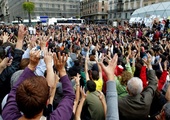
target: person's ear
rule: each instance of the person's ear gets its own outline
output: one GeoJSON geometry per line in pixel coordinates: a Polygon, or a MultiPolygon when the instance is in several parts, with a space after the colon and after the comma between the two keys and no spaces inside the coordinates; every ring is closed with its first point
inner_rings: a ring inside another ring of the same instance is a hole
{"type": "Polygon", "coordinates": [[[130,93],[127,86],[126,85],[126,89],[130,96],[130,93]]]}
{"type": "Polygon", "coordinates": [[[48,99],[46,103],[46,107],[47,106],[50,104],[50,100],[48,99]]]}
{"type": "Polygon", "coordinates": [[[160,113],[161,117],[161,118],[165,118],[165,114],[164,110],[161,110],[161,115],[160,113]]]}

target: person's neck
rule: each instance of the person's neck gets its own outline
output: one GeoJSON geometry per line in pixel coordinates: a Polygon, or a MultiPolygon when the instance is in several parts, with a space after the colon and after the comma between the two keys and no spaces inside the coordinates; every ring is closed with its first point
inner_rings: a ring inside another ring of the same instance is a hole
{"type": "Polygon", "coordinates": [[[40,120],[41,116],[42,118],[42,113],[39,114],[35,116],[36,117],[30,118],[30,119],[25,117],[24,115],[17,120],[40,120]]]}

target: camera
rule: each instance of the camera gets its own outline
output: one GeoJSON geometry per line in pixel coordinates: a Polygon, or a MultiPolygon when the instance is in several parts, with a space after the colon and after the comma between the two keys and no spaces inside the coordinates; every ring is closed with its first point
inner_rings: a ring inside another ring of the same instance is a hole
{"type": "Polygon", "coordinates": [[[11,46],[7,46],[5,49],[5,57],[7,57],[11,58],[12,57],[11,52],[12,49],[11,46]]]}
{"type": "Polygon", "coordinates": [[[13,56],[11,54],[12,50],[11,46],[8,46],[4,48],[5,47],[0,46],[0,58],[2,58],[2,59],[6,57],[12,58],[11,57],[13,56]]]}
{"type": "Polygon", "coordinates": [[[44,57],[44,52],[42,51],[40,51],[40,59],[43,59],[44,57]]]}
{"type": "MultiPolygon", "coordinates": [[[[41,49],[40,54],[40,59],[43,59],[44,57],[44,53],[41,49]]],[[[39,47],[35,47],[37,48],[33,48],[34,51],[40,50],[39,47]]]]}

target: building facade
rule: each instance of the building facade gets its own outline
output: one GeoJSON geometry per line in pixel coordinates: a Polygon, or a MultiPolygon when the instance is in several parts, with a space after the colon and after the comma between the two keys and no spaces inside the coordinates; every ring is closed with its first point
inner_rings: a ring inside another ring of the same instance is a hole
{"type": "Polygon", "coordinates": [[[9,13],[8,0],[0,0],[0,19],[1,23],[3,21],[9,22],[9,13]]]}
{"type": "MultiPolygon", "coordinates": [[[[17,19],[17,17],[21,17],[23,19],[28,19],[28,15],[26,11],[23,10],[22,5],[25,1],[30,1],[35,3],[35,9],[31,16],[32,19],[36,19],[38,15],[39,16],[47,16],[48,18],[57,17],[63,17],[67,18],[74,17],[79,17],[80,15],[80,0],[8,0],[8,2],[7,7],[8,5],[9,16],[9,20],[10,22],[17,19]]],[[[7,0],[1,0],[3,1],[7,1],[7,0]]],[[[6,20],[5,22],[7,22],[6,20]]]]}
{"type": "Polygon", "coordinates": [[[111,24],[114,22],[124,23],[122,22],[127,21],[130,19],[132,13],[137,9],[148,5],[153,4],[160,2],[169,1],[167,0],[109,0],[108,15],[108,23],[111,24]]]}
{"type": "Polygon", "coordinates": [[[87,24],[93,23],[97,24],[100,23],[98,24],[103,24],[107,23],[107,18],[108,4],[108,0],[82,0],[80,5],[82,6],[80,6],[81,10],[81,18],[85,19],[87,24]]]}

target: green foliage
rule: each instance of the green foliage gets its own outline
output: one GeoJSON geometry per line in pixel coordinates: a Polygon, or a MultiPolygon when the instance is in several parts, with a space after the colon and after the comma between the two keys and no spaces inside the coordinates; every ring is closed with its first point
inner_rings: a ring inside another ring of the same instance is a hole
{"type": "Polygon", "coordinates": [[[80,18],[80,16],[78,15],[74,16],[77,18],[80,18]]]}
{"type": "Polygon", "coordinates": [[[35,4],[32,2],[24,2],[22,6],[24,10],[28,12],[28,13],[32,13],[33,12],[35,8],[35,4]]]}

